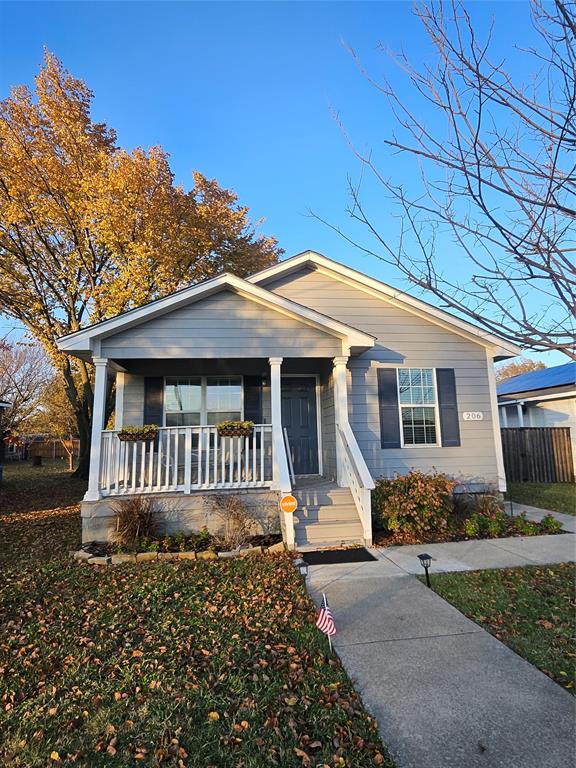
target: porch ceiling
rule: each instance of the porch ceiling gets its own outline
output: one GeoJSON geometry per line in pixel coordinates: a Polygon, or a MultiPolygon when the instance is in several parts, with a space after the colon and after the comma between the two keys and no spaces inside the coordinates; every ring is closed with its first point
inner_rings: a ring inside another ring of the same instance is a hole
{"type": "MultiPolygon", "coordinates": [[[[270,372],[269,360],[265,358],[182,359],[164,358],[151,359],[141,358],[120,361],[120,368],[128,373],[144,376],[186,376],[257,375],[269,376],[270,372]]],[[[282,374],[326,374],[332,370],[332,358],[296,358],[284,357],[282,365],[282,374]]]]}

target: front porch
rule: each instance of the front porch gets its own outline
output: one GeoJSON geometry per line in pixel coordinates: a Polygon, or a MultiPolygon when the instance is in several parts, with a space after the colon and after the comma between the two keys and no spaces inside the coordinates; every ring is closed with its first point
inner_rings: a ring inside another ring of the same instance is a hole
{"type": "MultiPolygon", "coordinates": [[[[172,505],[179,499],[182,527],[210,525],[202,511],[203,497],[213,493],[242,491],[257,505],[259,497],[270,514],[271,500],[287,545],[294,548],[299,517],[280,511],[276,505],[281,496],[295,492],[295,475],[299,475],[299,491],[319,480],[349,490],[351,513],[362,534],[353,540],[371,540],[370,489],[373,483],[349,426],[347,408],[347,356],[328,358],[290,358],[202,360],[135,360],[95,358],[94,414],[89,485],[83,505],[85,540],[102,536],[111,529],[114,500],[133,494],[151,494],[172,505]],[[231,437],[218,435],[217,422],[230,418],[255,422],[251,436],[231,437]],[[159,432],[154,440],[121,441],[118,436],[123,426],[139,426],[147,423],[156,423],[159,432]],[[112,386],[115,392],[111,429],[106,427],[106,406],[112,386]]],[[[170,527],[175,530],[179,523],[172,513],[170,527]]]]}
{"type": "MultiPolygon", "coordinates": [[[[223,274],[59,339],[59,349],[94,364],[95,370],[89,485],[82,511],[86,536],[90,527],[87,521],[97,515],[113,519],[113,500],[135,494],[174,496],[189,505],[192,499],[219,492],[284,495],[291,493],[295,475],[317,475],[351,491],[365,538],[371,539],[370,492],[373,482],[348,422],[347,362],[350,355],[359,355],[374,346],[376,337],[235,276],[223,274]],[[151,442],[121,443],[116,433],[124,426],[158,425],[159,435],[151,442]],[[216,424],[225,421],[248,420],[256,426],[250,438],[224,438],[217,434],[216,424]],[[114,420],[109,420],[109,393],[115,384],[114,420]]],[[[286,544],[294,547],[294,522],[291,513],[278,512],[286,544]]]]}

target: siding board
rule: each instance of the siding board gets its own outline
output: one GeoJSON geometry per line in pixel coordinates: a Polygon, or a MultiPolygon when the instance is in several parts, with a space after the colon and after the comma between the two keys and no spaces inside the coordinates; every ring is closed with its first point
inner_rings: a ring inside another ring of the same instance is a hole
{"type": "Polygon", "coordinates": [[[279,356],[312,357],[332,357],[342,352],[340,339],[228,291],[224,291],[171,313],[102,340],[101,355],[115,359],[154,357],[234,358],[279,356]]]}
{"type": "Polygon", "coordinates": [[[412,468],[428,471],[435,468],[473,484],[496,484],[498,480],[486,355],[484,348],[452,332],[320,272],[306,268],[264,284],[266,288],[295,301],[308,306],[378,337],[375,348],[349,361],[352,385],[349,389],[349,412],[351,424],[369,468],[374,477],[387,476],[407,471],[412,468]],[[377,381],[378,363],[394,366],[454,368],[456,374],[459,424],[461,445],[457,447],[414,447],[381,449],[377,381]],[[462,411],[482,411],[483,421],[462,421],[462,411]]]}

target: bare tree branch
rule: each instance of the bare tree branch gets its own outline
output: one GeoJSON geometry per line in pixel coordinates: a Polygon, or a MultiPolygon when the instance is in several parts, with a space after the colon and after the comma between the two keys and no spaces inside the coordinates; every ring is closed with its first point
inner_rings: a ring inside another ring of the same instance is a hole
{"type": "Polygon", "coordinates": [[[369,242],[346,236],[347,241],[394,267],[414,285],[435,295],[442,305],[511,342],[540,351],[559,350],[576,360],[576,2],[557,0],[553,4],[532,0],[532,21],[540,42],[539,46],[517,50],[532,77],[530,84],[515,81],[504,64],[491,58],[491,31],[484,42],[478,39],[470,16],[462,3],[429,0],[414,7],[435,50],[435,61],[417,69],[402,53],[392,56],[427,109],[409,103],[386,79],[377,82],[365,70],[354,51],[350,51],[362,75],[386,99],[396,124],[396,133],[383,139],[386,147],[417,162],[421,177],[421,192],[414,193],[413,181],[394,181],[383,174],[373,156],[350,145],[361,164],[361,181],[371,176],[400,212],[399,230],[394,241],[382,233],[382,227],[363,202],[362,183],[349,182],[350,216],[363,225],[369,242]],[[444,272],[435,246],[442,234],[454,243],[454,263],[444,272]],[[431,109],[443,118],[445,130],[437,130],[438,120],[429,118],[431,109]]]}

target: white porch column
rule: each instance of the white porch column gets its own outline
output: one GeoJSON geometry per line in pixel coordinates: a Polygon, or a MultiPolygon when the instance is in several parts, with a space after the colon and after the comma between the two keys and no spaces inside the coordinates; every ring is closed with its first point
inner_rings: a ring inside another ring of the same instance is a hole
{"type": "Polygon", "coordinates": [[[339,486],[345,487],[346,483],[343,461],[343,452],[344,448],[338,430],[338,428],[348,422],[347,368],[348,356],[338,356],[333,359],[334,404],[335,405],[336,443],[337,482],[339,486]]]}
{"type": "MultiPolygon", "coordinates": [[[[281,388],[281,366],[283,359],[282,357],[269,357],[270,373],[271,405],[271,415],[273,444],[274,446],[283,441],[282,427],[281,388]]],[[[274,450],[273,461],[273,479],[276,486],[279,480],[279,468],[276,453],[274,450]]]]}
{"type": "Polygon", "coordinates": [[[115,404],[115,424],[114,428],[118,430],[122,429],[123,425],[124,398],[125,378],[125,372],[118,372],[116,375],[115,404]]]}
{"type": "Polygon", "coordinates": [[[516,406],[517,407],[518,425],[520,427],[524,427],[523,403],[519,402],[516,406]]]}
{"type": "Polygon", "coordinates": [[[84,498],[88,501],[95,501],[100,498],[99,489],[99,477],[102,437],[101,433],[105,426],[107,383],[108,359],[95,357],[93,361],[95,368],[94,393],[91,440],[88,489],[84,498]]]}
{"type": "Polygon", "coordinates": [[[502,406],[499,410],[500,410],[501,422],[501,427],[505,428],[508,426],[507,417],[507,410],[506,406],[502,406]]]}

